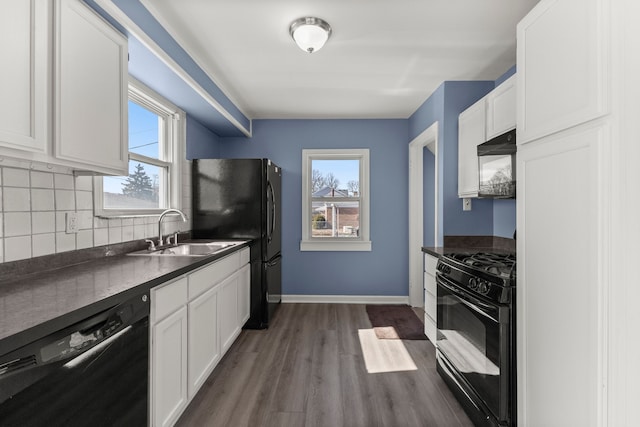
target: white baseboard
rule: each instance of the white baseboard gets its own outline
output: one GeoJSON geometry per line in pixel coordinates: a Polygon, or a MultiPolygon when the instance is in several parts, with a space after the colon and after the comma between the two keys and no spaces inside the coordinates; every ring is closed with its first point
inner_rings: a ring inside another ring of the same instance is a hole
{"type": "Polygon", "coordinates": [[[326,303],[349,304],[409,304],[409,296],[378,296],[356,295],[282,295],[282,303],[326,303]]]}

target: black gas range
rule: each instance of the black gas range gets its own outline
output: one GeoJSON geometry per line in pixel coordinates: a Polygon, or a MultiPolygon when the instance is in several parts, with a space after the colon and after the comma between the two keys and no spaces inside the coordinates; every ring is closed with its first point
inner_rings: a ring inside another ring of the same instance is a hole
{"type": "Polygon", "coordinates": [[[467,252],[446,253],[438,262],[436,278],[437,286],[437,369],[477,426],[515,426],[515,308],[516,258],[514,254],[489,252],[467,252]]]}

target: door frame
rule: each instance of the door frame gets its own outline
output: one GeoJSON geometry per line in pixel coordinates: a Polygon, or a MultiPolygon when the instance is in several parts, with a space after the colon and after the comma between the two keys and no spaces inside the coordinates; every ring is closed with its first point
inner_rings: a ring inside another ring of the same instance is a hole
{"type": "Polygon", "coordinates": [[[423,257],[421,248],[426,245],[438,246],[442,239],[439,226],[440,216],[438,211],[439,183],[438,134],[438,123],[437,121],[410,142],[409,147],[409,199],[408,203],[409,217],[409,302],[411,306],[422,307],[424,303],[423,298],[423,257]],[[423,202],[424,198],[423,151],[425,147],[435,155],[434,174],[434,197],[435,201],[434,230],[435,242],[423,242],[424,230],[424,223],[423,202]]]}

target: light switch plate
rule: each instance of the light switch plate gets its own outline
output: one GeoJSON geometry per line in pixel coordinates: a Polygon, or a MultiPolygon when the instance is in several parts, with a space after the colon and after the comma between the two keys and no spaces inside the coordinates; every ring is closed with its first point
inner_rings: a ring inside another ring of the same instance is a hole
{"type": "Polygon", "coordinates": [[[65,230],[67,234],[76,233],[78,232],[78,220],[77,213],[75,212],[67,212],[66,215],[66,230],[65,230]]]}
{"type": "Polygon", "coordinates": [[[463,198],[463,211],[471,211],[472,207],[471,198],[463,198]]]}

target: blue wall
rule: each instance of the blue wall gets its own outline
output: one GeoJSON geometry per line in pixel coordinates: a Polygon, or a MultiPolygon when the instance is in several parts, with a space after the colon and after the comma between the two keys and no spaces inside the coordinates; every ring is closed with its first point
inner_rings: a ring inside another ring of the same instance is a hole
{"type": "Polygon", "coordinates": [[[198,158],[214,158],[220,156],[219,142],[220,138],[213,132],[193,118],[188,116],[186,123],[186,158],[190,160],[198,158]]]}
{"type": "MultiPolygon", "coordinates": [[[[253,120],[253,138],[221,138],[219,145],[220,158],[270,158],[283,169],[283,218],[283,293],[291,295],[369,295],[408,296],[408,170],[408,124],[407,120],[253,120]],[[301,252],[299,248],[301,237],[301,175],[302,151],[306,148],[370,148],[370,199],[372,252],[301,252]]],[[[194,148],[192,152],[206,153],[206,148],[194,148]]],[[[215,155],[215,145],[210,152],[215,155]]]]}
{"type": "MultiPolygon", "coordinates": [[[[458,144],[458,115],[467,108],[494,88],[496,84],[492,81],[447,81],[442,84],[409,119],[410,141],[434,123],[438,121],[438,149],[439,187],[438,213],[440,218],[439,231],[440,236],[449,235],[491,235],[493,231],[493,205],[491,200],[474,200],[471,211],[462,211],[462,202],[457,196],[458,144]]],[[[433,229],[433,217],[425,214],[424,230],[433,229]]],[[[433,199],[433,186],[425,186],[424,200],[433,199]]],[[[429,236],[425,233],[425,242],[430,243],[429,236]]]]}

